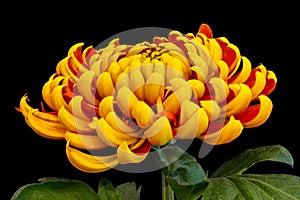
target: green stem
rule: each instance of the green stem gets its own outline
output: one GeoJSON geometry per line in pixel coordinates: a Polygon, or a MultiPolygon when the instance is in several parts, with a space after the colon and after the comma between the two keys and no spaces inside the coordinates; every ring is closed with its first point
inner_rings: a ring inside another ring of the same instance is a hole
{"type": "Polygon", "coordinates": [[[174,200],[174,193],[171,187],[166,180],[165,176],[163,172],[161,172],[162,174],[162,200],[174,200]]]}

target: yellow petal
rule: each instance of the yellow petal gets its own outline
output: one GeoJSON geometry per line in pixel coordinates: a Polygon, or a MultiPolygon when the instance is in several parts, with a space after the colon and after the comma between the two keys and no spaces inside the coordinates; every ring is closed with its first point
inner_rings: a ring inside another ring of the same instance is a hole
{"type": "Polygon", "coordinates": [[[17,111],[21,112],[24,117],[27,118],[27,115],[29,111],[33,109],[27,102],[28,101],[30,101],[27,94],[25,94],[25,96],[24,94],[20,100],[19,107],[20,108],[16,108],[17,111]]]}
{"type": "Polygon", "coordinates": [[[102,141],[97,135],[79,134],[74,132],[68,131],[66,131],[65,136],[65,140],[68,141],[71,146],[73,146],[77,148],[88,150],[98,150],[107,147],[107,144],[102,141]]]}
{"type": "MultiPolygon", "coordinates": [[[[122,71],[122,70],[121,66],[116,62],[118,61],[113,61],[115,62],[112,62],[108,68],[108,72],[110,73],[112,81],[114,82],[112,83],[116,83],[117,78],[122,71]]],[[[104,83],[106,83],[105,81],[104,83]]]]}
{"type": "Polygon", "coordinates": [[[156,103],[158,97],[163,97],[164,87],[164,79],[163,75],[157,72],[153,72],[153,73],[149,75],[148,79],[146,80],[145,91],[145,96],[148,104],[153,105],[156,103]]]}
{"type": "Polygon", "coordinates": [[[122,132],[116,130],[108,124],[104,118],[99,119],[95,118],[95,122],[97,122],[96,130],[98,135],[102,141],[103,140],[107,145],[112,146],[119,146],[123,141],[127,141],[128,145],[130,145],[136,143],[139,138],[135,137],[130,133],[130,134],[122,132]]]}
{"type": "Polygon", "coordinates": [[[105,96],[107,97],[103,98],[99,104],[99,113],[100,117],[106,118],[105,117],[109,112],[113,111],[113,103],[114,97],[112,96],[105,96]]]}
{"type": "Polygon", "coordinates": [[[184,100],[182,103],[180,114],[179,120],[180,124],[184,124],[187,120],[189,120],[191,115],[192,115],[200,108],[199,105],[196,104],[188,100],[184,100]]]}
{"type": "Polygon", "coordinates": [[[101,73],[102,72],[107,71],[108,66],[111,64],[110,61],[110,57],[113,55],[114,51],[115,45],[109,45],[103,49],[100,59],[102,60],[100,68],[101,73]]]}
{"type": "Polygon", "coordinates": [[[74,56],[74,54],[79,53],[81,52],[82,48],[82,47],[84,44],[82,41],[81,43],[77,43],[71,46],[71,47],[68,51],[68,56],[74,56]]]}
{"type": "MultiPolygon", "coordinates": [[[[196,54],[190,53],[188,53],[192,66],[192,68],[191,69],[197,73],[199,80],[205,82],[210,71],[214,71],[210,68],[215,66],[212,65],[210,67],[207,62],[203,59],[205,58],[201,56],[196,54]]],[[[205,56],[204,54],[203,56],[205,56]]]]}
{"type": "Polygon", "coordinates": [[[121,72],[117,78],[115,86],[115,91],[117,91],[122,87],[126,87],[130,88],[130,79],[128,73],[129,72],[121,72]]]}
{"type": "Polygon", "coordinates": [[[227,103],[226,108],[226,117],[236,114],[241,112],[247,108],[251,100],[252,96],[251,90],[250,89],[247,85],[243,84],[233,84],[229,85],[229,87],[235,94],[235,96],[231,101],[227,103]]]}
{"type": "Polygon", "coordinates": [[[85,71],[77,80],[76,85],[78,89],[79,94],[77,95],[83,96],[86,101],[93,105],[98,105],[99,101],[96,97],[95,92],[92,88],[94,88],[93,83],[94,85],[94,80],[96,77],[94,72],[92,71],[85,71]]]}
{"type": "Polygon", "coordinates": [[[192,66],[191,69],[196,75],[197,79],[198,80],[204,83],[205,83],[208,75],[208,73],[204,68],[196,66],[192,66]]]}
{"type": "Polygon", "coordinates": [[[229,43],[227,47],[228,48],[230,48],[234,50],[236,55],[235,58],[235,60],[230,64],[229,69],[229,73],[228,78],[230,78],[235,74],[239,67],[241,61],[241,57],[240,52],[237,46],[231,43],[229,43]]]}
{"type": "Polygon", "coordinates": [[[69,76],[71,77],[74,82],[77,78],[77,74],[80,68],[81,71],[83,71],[83,66],[77,58],[78,57],[73,56],[69,56],[68,58],[67,56],[67,69],[66,67],[69,76]]]}
{"type": "Polygon", "coordinates": [[[195,79],[191,79],[189,80],[188,81],[189,85],[191,86],[195,95],[198,100],[200,100],[203,95],[204,95],[205,91],[205,87],[203,83],[203,82],[200,81],[195,79]]]}
{"type": "Polygon", "coordinates": [[[185,55],[185,54],[181,48],[174,43],[170,42],[161,42],[163,43],[158,44],[162,47],[167,50],[168,50],[169,54],[176,56],[180,56],[184,57],[185,55]]]}
{"type": "MultiPolygon", "coordinates": [[[[75,96],[70,100],[68,108],[72,113],[75,117],[85,120],[89,120],[91,118],[87,117],[87,116],[84,112],[81,105],[82,105],[83,97],[81,96],[75,96]]],[[[96,116],[96,113],[95,114],[96,116]]]]}
{"type": "Polygon", "coordinates": [[[119,164],[116,154],[105,156],[96,156],[84,153],[76,149],[69,146],[69,142],[67,142],[66,147],[66,154],[71,164],[78,169],[84,172],[95,173],[102,172],[110,169],[114,167],[119,164]]]}
{"type": "Polygon", "coordinates": [[[72,58],[71,56],[68,56],[66,57],[60,61],[59,62],[56,67],[56,72],[60,75],[64,77],[68,77],[68,76],[72,77],[72,80],[76,80],[77,78],[75,72],[74,72],[69,68],[73,68],[70,65],[71,62],[70,62],[72,58]]]}
{"type": "Polygon", "coordinates": [[[200,103],[201,107],[203,107],[208,116],[209,120],[212,121],[216,120],[218,117],[219,119],[219,117],[221,113],[221,109],[217,102],[213,100],[202,100],[198,103],[200,103]]]}
{"type": "Polygon", "coordinates": [[[229,91],[228,84],[222,79],[214,77],[209,80],[209,86],[213,87],[208,89],[210,90],[211,88],[213,92],[214,99],[216,102],[221,103],[225,101],[229,93],[229,91]]]}
{"type": "Polygon", "coordinates": [[[133,70],[137,68],[140,68],[142,64],[141,61],[142,60],[136,59],[134,60],[132,60],[131,64],[130,62],[129,70],[133,70]]]}
{"type": "Polygon", "coordinates": [[[222,60],[216,60],[215,62],[219,70],[219,75],[221,79],[226,80],[227,80],[228,75],[229,71],[228,66],[226,62],[222,60]]]}
{"type": "Polygon", "coordinates": [[[153,72],[157,72],[162,74],[166,74],[166,67],[163,63],[163,62],[156,59],[153,59],[152,61],[153,65],[154,63],[153,72]]]}
{"type": "Polygon", "coordinates": [[[176,78],[188,78],[186,72],[187,70],[185,69],[186,67],[184,63],[179,59],[176,57],[172,57],[168,62],[168,64],[166,66],[166,84],[168,84],[171,79],[176,78]]]}
{"type": "MultiPolygon", "coordinates": [[[[90,56],[89,55],[88,65],[92,67],[95,62],[99,61],[99,58],[102,56],[98,53],[96,53],[94,54],[90,56]]],[[[99,71],[100,74],[100,69],[98,69],[94,72],[99,71]]],[[[98,67],[100,68],[100,64],[98,67]]]]}
{"type": "Polygon", "coordinates": [[[126,141],[122,142],[120,146],[119,146],[117,150],[118,159],[120,163],[120,164],[137,163],[141,162],[147,157],[148,153],[136,153],[132,152],[128,145],[126,141]]]}
{"type": "Polygon", "coordinates": [[[245,128],[250,128],[259,126],[265,122],[269,117],[271,113],[273,106],[273,104],[271,100],[265,95],[260,95],[259,94],[258,99],[260,102],[259,104],[251,105],[243,112],[235,116],[236,118],[240,120],[245,128]]]}
{"type": "Polygon", "coordinates": [[[143,64],[141,67],[141,71],[143,75],[145,80],[147,80],[150,75],[152,74],[154,69],[154,65],[152,64],[143,64]]]}
{"type": "Polygon", "coordinates": [[[138,101],[134,107],[133,108],[132,112],[132,116],[136,121],[136,122],[139,126],[143,128],[148,126],[151,123],[153,119],[155,114],[153,110],[143,101],[138,101]]]}
{"type": "Polygon", "coordinates": [[[148,138],[148,139],[153,145],[158,146],[162,146],[166,144],[172,140],[173,138],[172,130],[171,126],[167,117],[163,116],[158,119],[144,132],[144,136],[148,138]]]}
{"type": "Polygon", "coordinates": [[[125,123],[114,111],[110,111],[105,117],[106,122],[113,128],[118,131],[130,134],[134,132],[139,128],[135,123],[135,122],[127,120],[125,123]]]}
{"type": "Polygon", "coordinates": [[[211,145],[216,145],[225,144],[230,142],[237,138],[241,133],[243,129],[243,126],[239,120],[236,120],[232,115],[229,120],[225,125],[224,127],[215,132],[207,134],[208,135],[200,135],[199,138],[205,142],[211,145]]]}
{"type": "MultiPolygon", "coordinates": [[[[43,86],[42,89],[42,95],[43,99],[45,102],[51,109],[55,110],[56,108],[52,103],[51,99],[51,95],[50,97],[52,91],[51,86],[51,84],[52,80],[47,81],[43,86]]],[[[56,75],[55,73],[54,75],[56,75]]]]}
{"type": "Polygon", "coordinates": [[[185,100],[182,104],[181,114],[180,121],[180,125],[177,131],[177,137],[183,139],[192,139],[199,136],[202,133],[207,130],[209,120],[207,115],[204,109],[199,107],[199,106],[192,102],[185,100]]]}
{"type": "Polygon", "coordinates": [[[241,71],[237,74],[232,77],[230,81],[232,82],[230,83],[243,83],[247,80],[250,75],[252,67],[251,63],[249,59],[243,56],[241,57],[243,62],[241,71]]]}
{"type": "Polygon", "coordinates": [[[131,60],[127,57],[124,57],[122,58],[118,61],[117,61],[120,66],[122,71],[124,71],[126,67],[127,68],[130,64],[131,60]]]}
{"type": "Polygon", "coordinates": [[[34,112],[40,112],[36,109],[31,109],[31,110],[27,112],[26,121],[26,122],[32,129],[35,132],[41,136],[46,138],[53,139],[63,139],[66,131],[66,129],[63,125],[56,121],[51,121],[41,118],[37,115],[34,114],[34,112]]]}
{"type": "Polygon", "coordinates": [[[117,92],[116,101],[117,105],[123,114],[127,117],[131,118],[131,115],[133,107],[135,106],[138,101],[138,99],[132,91],[127,87],[121,87],[117,92]]]}
{"type": "Polygon", "coordinates": [[[171,112],[176,115],[179,114],[180,110],[181,104],[184,100],[190,100],[192,96],[192,91],[191,87],[187,86],[183,87],[182,87],[174,92],[164,100],[163,105],[164,106],[166,111],[171,112]]]}
{"type": "Polygon", "coordinates": [[[185,87],[185,86],[189,87],[190,86],[186,80],[180,77],[175,78],[170,79],[170,81],[169,82],[171,86],[170,89],[174,91],[175,91],[181,88],[181,87],[185,87]]]}
{"type": "MultiPolygon", "coordinates": [[[[102,72],[100,67],[103,61],[104,60],[100,59],[98,60],[93,61],[90,65],[90,71],[93,71],[94,72],[96,76],[100,75],[103,71],[102,72]]],[[[91,57],[93,58],[96,56],[91,57]]],[[[96,55],[98,55],[97,53],[96,55]]]]}
{"type": "Polygon", "coordinates": [[[131,70],[130,77],[130,87],[131,91],[133,91],[135,95],[136,95],[139,100],[145,100],[145,92],[144,88],[145,82],[143,75],[141,72],[142,71],[137,69],[132,71],[131,70]]]}
{"type": "Polygon", "coordinates": [[[223,55],[222,50],[219,44],[216,40],[215,38],[210,38],[208,39],[209,41],[209,45],[210,55],[211,55],[213,60],[218,60],[222,59],[223,55]]]}
{"type": "Polygon", "coordinates": [[[89,126],[89,124],[93,121],[89,120],[86,120],[75,117],[74,115],[63,106],[58,110],[58,118],[61,124],[63,124],[66,128],[67,129],[73,132],[84,133],[89,133],[94,132],[94,129],[89,126]]]}
{"type": "Polygon", "coordinates": [[[254,84],[251,88],[252,95],[252,99],[254,99],[262,92],[265,87],[266,83],[265,75],[261,72],[257,71],[255,74],[255,80],[254,84]]]}
{"type": "Polygon", "coordinates": [[[101,98],[103,98],[107,96],[111,96],[114,90],[114,84],[110,73],[108,72],[104,72],[100,74],[97,80],[97,90],[101,98]]]}
{"type": "Polygon", "coordinates": [[[63,96],[64,92],[65,94],[68,89],[69,91],[69,88],[65,85],[60,85],[56,87],[55,87],[51,93],[50,95],[51,101],[51,105],[53,105],[54,110],[57,111],[58,111],[61,106],[68,107],[68,105],[63,96]]]}

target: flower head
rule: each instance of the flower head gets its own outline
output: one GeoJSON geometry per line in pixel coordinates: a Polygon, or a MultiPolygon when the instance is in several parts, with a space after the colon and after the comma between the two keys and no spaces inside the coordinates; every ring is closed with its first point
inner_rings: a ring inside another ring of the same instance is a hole
{"type": "Polygon", "coordinates": [[[133,45],[121,44],[118,38],[111,41],[106,47],[99,49],[89,46],[84,48],[84,43],[77,43],[70,48],[66,57],[57,64],[56,70],[42,88],[42,97],[48,108],[37,109],[30,107],[27,94],[21,98],[18,110],[22,113],[27,124],[37,133],[44,137],[55,139],[66,139],[66,153],[70,162],[78,169],[88,172],[101,172],[121,164],[142,162],[147,156],[153,146],[163,147],[175,139],[191,139],[198,138],[209,144],[214,145],[229,143],[238,137],[244,128],[251,128],[263,124],[268,118],[272,110],[273,105],[268,96],[275,88],[277,81],[275,74],[262,64],[253,68],[250,61],[246,57],[241,55],[239,49],[224,37],[214,38],[211,28],[206,24],[201,24],[197,34],[190,33],[184,34],[177,31],[170,31],[168,37],[154,37],[152,42],[144,42],[133,45]]]}

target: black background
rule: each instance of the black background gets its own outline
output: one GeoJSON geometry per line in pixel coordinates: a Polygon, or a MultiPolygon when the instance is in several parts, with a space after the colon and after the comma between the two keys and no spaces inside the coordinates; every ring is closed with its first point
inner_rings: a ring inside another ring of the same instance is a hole
{"type": "MultiPolygon", "coordinates": [[[[57,62],[66,56],[69,48],[75,43],[83,42],[87,45],[95,45],[113,35],[130,29],[142,27],[161,27],[177,30],[183,33],[191,32],[196,34],[201,23],[206,23],[211,26],[215,37],[225,36],[232,43],[240,49],[241,54],[249,58],[253,66],[263,63],[267,69],[274,71],[278,80],[277,87],[270,96],[274,106],[271,116],[266,123],[259,127],[251,129],[245,129],[239,138],[229,144],[214,147],[208,155],[199,161],[205,171],[212,172],[225,161],[240,152],[247,149],[267,145],[279,144],[287,148],[291,153],[294,159],[294,168],[278,163],[259,163],[251,168],[248,172],[259,173],[288,173],[300,176],[299,129],[299,103],[298,99],[299,47],[298,14],[295,10],[295,6],[289,3],[262,5],[253,2],[231,5],[226,4],[222,5],[214,2],[206,5],[201,2],[196,3],[190,2],[172,3],[152,2],[126,3],[122,5],[117,2],[110,2],[102,5],[98,2],[70,3],[65,6],[58,4],[39,4],[17,3],[2,9],[9,11],[2,18],[2,47],[1,106],[2,121],[1,142],[1,180],[0,199],[9,199],[18,188],[26,184],[33,183],[42,177],[58,177],[81,180],[87,183],[96,190],[101,176],[109,179],[114,185],[134,181],[138,186],[142,185],[141,199],[161,199],[161,176],[160,171],[145,173],[125,173],[113,169],[102,173],[91,174],[78,171],[68,161],[65,154],[65,141],[56,141],[43,138],[34,133],[25,123],[23,116],[14,109],[18,107],[20,98],[27,92],[32,102],[39,102],[41,98],[41,90],[42,86],[55,69],[57,62]]],[[[201,142],[195,140],[188,151],[197,156],[201,142]]]]}

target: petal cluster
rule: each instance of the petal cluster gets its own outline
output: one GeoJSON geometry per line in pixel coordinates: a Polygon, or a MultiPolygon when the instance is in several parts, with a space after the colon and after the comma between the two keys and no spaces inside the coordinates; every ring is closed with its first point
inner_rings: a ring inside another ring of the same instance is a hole
{"type": "Polygon", "coordinates": [[[244,128],[251,128],[263,124],[268,118],[272,110],[273,105],[268,96],[275,88],[277,81],[275,74],[263,65],[252,67],[250,60],[240,54],[239,49],[224,37],[214,38],[211,28],[206,24],[201,24],[197,34],[189,33],[183,34],[178,31],[170,31],[168,37],[154,37],[152,42],[144,42],[133,45],[121,44],[118,38],[112,40],[106,47],[97,50],[92,46],[84,47],[84,43],[77,43],[70,48],[66,57],[57,64],[56,70],[42,88],[43,102],[48,106],[38,109],[30,106],[27,94],[21,98],[18,110],[22,113],[27,124],[37,133],[44,137],[52,139],[66,139],[66,153],[69,160],[76,168],[88,172],[99,172],[107,170],[119,164],[136,163],[142,162],[147,156],[153,146],[161,147],[176,139],[191,139],[198,138],[211,145],[216,145],[228,143],[237,138],[244,128]]]}

